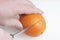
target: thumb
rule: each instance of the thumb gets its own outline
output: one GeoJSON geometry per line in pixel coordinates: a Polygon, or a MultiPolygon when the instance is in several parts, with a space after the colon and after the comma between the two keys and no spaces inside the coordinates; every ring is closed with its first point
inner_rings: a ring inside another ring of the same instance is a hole
{"type": "Polygon", "coordinates": [[[21,30],[23,29],[23,27],[21,23],[18,19],[10,18],[12,19],[6,19],[0,20],[0,25],[6,26],[15,27],[21,30]]]}

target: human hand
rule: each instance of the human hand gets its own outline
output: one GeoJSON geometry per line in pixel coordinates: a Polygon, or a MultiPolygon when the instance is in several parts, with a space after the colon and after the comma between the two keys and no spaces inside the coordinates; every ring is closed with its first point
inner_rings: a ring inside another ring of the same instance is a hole
{"type": "Polygon", "coordinates": [[[39,12],[37,13],[41,13],[42,11],[35,7],[32,3],[33,2],[31,2],[28,0],[1,0],[3,1],[0,0],[0,25],[4,25],[17,27],[19,28],[20,26],[22,29],[22,25],[18,19],[14,18],[14,16],[21,14],[26,14],[35,13],[39,12]]]}
{"type": "MultiPolygon", "coordinates": [[[[22,24],[21,23],[18,19],[14,18],[14,16],[16,16],[16,15],[22,15],[22,14],[30,14],[30,13],[42,13],[42,11],[40,9],[37,8],[32,4],[32,2],[30,2],[29,0],[0,0],[0,25],[4,25],[4,26],[13,26],[13,27],[23,28],[22,24]]],[[[5,40],[6,39],[6,40],[11,40],[11,38],[10,35],[4,31],[0,30],[0,35],[1,35],[0,38],[1,40],[5,40]],[[1,32],[3,32],[2,34],[1,32]],[[4,34],[6,34],[5,36],[4,34]],[[3,35],[4,35],[4,36],[3,35]],[[9,37],[9,38],[8,37],[9,37]]]]}

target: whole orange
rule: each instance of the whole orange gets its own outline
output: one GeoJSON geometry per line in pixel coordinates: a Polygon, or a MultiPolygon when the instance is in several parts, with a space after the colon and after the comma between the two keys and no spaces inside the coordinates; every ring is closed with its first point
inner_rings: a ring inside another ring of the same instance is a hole
{"type": "Polygon", "coordinates": [[[46,23],[45,20],[41,14],[24,14],[26,15],[21,15],[20,20],[23,26],[23,28],[25,28],[33,24],[34,22],[35,24],[32,26],[30,26],[32,27],[25,32],[27,35],[33,36],[35,36],[33,37],[41,35],[44,31],[46,27],[46,23]],[[37,23],[35,23],[35,22],[36,22],[37,23]]]}

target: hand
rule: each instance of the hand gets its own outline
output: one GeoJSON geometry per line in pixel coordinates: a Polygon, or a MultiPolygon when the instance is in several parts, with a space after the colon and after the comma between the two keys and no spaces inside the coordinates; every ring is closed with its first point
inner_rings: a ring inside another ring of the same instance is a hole
{"type": "Polygon", "coordinates": [[[15,28],[15,26],[19,28],[20,26],[22,29],[22,24],[18,21],[19,20],[13,17],[20,14],[24,14],[37,13],[41,13],[42,11],[34,6],[35,5],[31,4],[33,3],[28,0],[1,0],[3,1],[0,0],[1,4],[0,2],[0,25],[1,25],[14,26],[15,28]]]}
{"type": "Polygon", "coordinates": [[[24,14],[35,13],[39,12],[37,13],[41,13],[42,11],[34,6],[35,5],[31,4],[33,3],[28,0],[1,0],[3,1],[0,0],[1,4],[0,2],[0,24],[7,25],[15,24],[15,26],[21,23],[19,22],[18,21],[18,20],[12,17],[15,17],[13,16],[20,14],[24,14]],[[11,21],[14,21],[14,23],[11,23],[11,21]],[[17,21],[16,22],[16,20],[17,20],[17,21]]]}
{"type": "MultiPolygon", "coordinates": [[[[42,13],[42,11],[40,9],[37,8],[32,4],[32,2],[29,1],[29,0],[0,0],[0,25],[4,25],[4,26],[13,26],[13,27],[23,28],[22,24],[21,23],[18,19],[14,18],[14,16],[19,15],[19,14],[22,15],[22,14],[30,14],[30,13],[42,13]]],[[[8,36],[9,34],[7,36],[8,36]]],[[[2,36],[3,37],[3,35],[2,36]]],[[[4,33],[3,34],[4,34],[4,33]]],[[[7,33],[6,34],[7,34],[7,33]]],[[[6,35],[5,35],[6,36],[6,35]]],[[[7,38],[7,37],[6,37],[7,38]]]]}

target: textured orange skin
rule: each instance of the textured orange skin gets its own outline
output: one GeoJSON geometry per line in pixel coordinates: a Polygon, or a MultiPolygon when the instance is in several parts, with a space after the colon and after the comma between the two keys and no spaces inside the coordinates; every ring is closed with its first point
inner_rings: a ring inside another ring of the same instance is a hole
{"type": "Polygon", "coordinates": [[[20,19],[21,22],[23,26],[23,28],[27,28],[26,27],[31,25],[37,21],[39,21],[37,23],[32,26],[31,27],[31,28],[27,30],[29,31],[24,32],[28,35],[33,36],[35,37],[41,35],[46,28],[46,24],[45,20],[41,14],[25,14],[27,15],[22,15],[20,19]]]}

